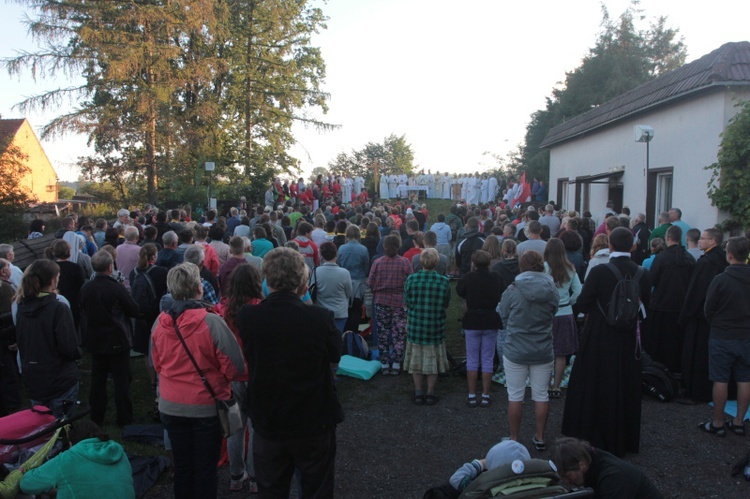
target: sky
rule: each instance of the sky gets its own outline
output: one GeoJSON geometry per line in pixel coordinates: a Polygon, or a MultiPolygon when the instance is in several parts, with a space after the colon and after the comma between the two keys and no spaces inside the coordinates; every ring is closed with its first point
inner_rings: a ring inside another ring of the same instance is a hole
{"type": "MultiPolygon", "coordinates": [[[[322,132],[295,125],[297,143],[291,153],[300,160],[305,175],[317,166],[325,166],[340,153],[360,149],[370,142],[381,142],[390,134],[404,135],[414,151],[414,163],[419,169],[456,173],[482,171],[496,165],[487,152],[503,157],[521,144],[532,112],[545,108],[545,101],[554,87],[564,81],[566,72],[575,69],[596,41],[602,18],[602,4],[614,20],[628,7],[629,0],[530,0],[515,2],[500,0],[468,0],[460,3],[437,0],[316,0],[328,17],[328,29],[315,36],[312,43],[321,48],[328,69],[322,90],[331,94],[328,114],[314,113],[318,119],[341,126],[336,131],[322,132]]],[[[747,20],[750,16],[750,2],[715,0],[707,4],[677,0],[642,0],[639,5],[648,21],[666,15],[670,27],[678,29],[688,49],[688,63],[729,42],[750,40],[747,20]]],[[[0,113],[3,118],[28,118],[37,131],[47,122],[76,103],[64,103],[64,107],[25,114],[12,107],[29,95],[71,84],[64,79],[34,81],[27,72],[21,78],[4,75],[0,97],[0,113]]],[[[42,142],[62,181],[75,181],[78,176],[76,157],[90,153],[84,136],[67,136],[42,142]]],[[[6,20],[0,35],[0,58],[12,57],[20,50],[34,50],[35,46],[21,20],[25,8],[15,3],[1,3],[0,14],[6,20]]]]}

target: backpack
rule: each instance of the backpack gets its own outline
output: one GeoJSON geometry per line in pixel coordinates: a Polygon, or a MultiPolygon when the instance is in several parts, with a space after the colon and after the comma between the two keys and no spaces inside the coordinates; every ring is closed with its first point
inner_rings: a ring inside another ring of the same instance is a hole
{"type": "Polygon", "coordinates": [[[138,305],[141,312],[150,317],[158,315],[159,311],[159,301],[154,284],[151,278],[148,274],[153,267],[150,267],[146,272],[140,271],[136,268],[135,275],[131,288],[131,296],[138,305]]]}
{"type": "Polygon", "coordinates": [[[654,361],[645,351],[642,355],[642,392],[653,397],[662,402],[669,402],[678,394],[679,388],[678,382],[674,378],[672,374],[664,364],[654,361]]]}
{"type": "Polygon", "coordinates": [[[346,331],[342,336],[342,355],[347,355],[366,360],[371,360],[371,353],[365,340],[357,333],[350,331],[346,331]]]}
{"type": "Polygon", "coordinates": [[[456,241],[461,226],[459,217],[456,216],[451,218],[448,222],[448,224],[451,230],[451,233],[452,241],[456,241]]]}
{"type": "Polygon", "coordinates": [[[605,265],[615,274],[618,281],[613,291],[606,312],[602,307],[597,300],[597,305],[604,316],[608,325],[616,330],[629,331],[633,330],[637,324],[638,316],[641,307],[640,294],[640,279],[644,271],[643,267],[639,267],[635,275],[631,278],[624,277],[614,264],[610,262],[605,265]]]}

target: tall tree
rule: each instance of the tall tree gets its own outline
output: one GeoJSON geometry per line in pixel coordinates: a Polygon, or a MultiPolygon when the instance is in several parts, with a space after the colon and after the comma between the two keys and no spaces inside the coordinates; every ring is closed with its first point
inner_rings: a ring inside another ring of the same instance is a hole
{"type": "Polygon", "coordinates": [[[12,74],[28,68],[34,76],[43,78],[65,72],[83,76],[84,83],[76,87],[57,89],[21,102],[21,108],[54,106],[69,94],[78,106],[69,114],[57,117],[43,129],[43,136],[68,132],[87,133],[97,155],[82,160],[87,180],[118,178],[118,183],[135,196],[144,191],[146,199],[154,203],[158,191],[172,193],[198,189],[206,181],[202,166],[205,161],[216,162],[218,176],[238,182],[237,163],[253,178],[262,182],[278,170],[293,170],[298,164],[287,152],[294,141],[291,131],[292,122],[301,120],[322,128],[331,127],[306,115],[313,107],[326,111],[327,95],[320,90],[326,69],[319,49],[311,46],[310,37],[325,26],[322,11],[308,6],[308,0],[229,0],[221,3],[198,0],[119,0],[92,2],[85,0],[17,0],[30,6],[37,17],[28,21],[30,32],[46,46],[37,53],[24,53],[3,62],[12,74]]]}
{"type": "Polygon", "coordinates": [[[644,30],[638,30],[635,22],[645,20],[638,6],[638,0],[634,0],[615,22],[610,19],[607,9],[602,5],[602,29],[594,46],[579,67],[567,73],[564,86],[553,89],[551,98],[547,99],[546,108],[533,113],[528,125],[523,148],[523,168],[532,176],[547,179],[549,172],[549,150],[542,150],[539,146],[551,128],[587,111],[650,80],[679,67],[685,62],[686,50],[678,31],[667,27],[665,17],[659,17],[644,30]]]}
{"type": "Polygon", "coordinates": [[[325,18],[320,8],[310,7],[307,0],[234,0],[229,2],[229,26],[225,54],[229,61],[229,70],[223,83],[227,95],[225,113],[228,119],[224,129],[230,134],[236,161],[243,165],[246,175],[264,184],[275,172],[295,170],[299,162],[287,153],[294,141],[291,129],[294,122],[303,122],[321,129],[329,129],[333,126],[308,116],[307,110],[316,108],[326,112],[328,95],[320,90],[325,74],[325,65],[320,49],[311,45],[311,36],[325,28],[325,18]]]}
{"type": "Polygon", "coordinates": [[[369,142],[362,149],[352,150],[350,154],[341,153],[333,160],[328,165],[329,170],[336,174],[346,174],[352,176],[362,176],[368,186],[372,186],[374,179],[374,165],[378,164],[378,175],[399,174],[403,173],[410,175],[416,167],[414,163],[414,154],[410,145],[407,141],[405,135],[398,136],[392,133],[380,143],[369,142]]]}

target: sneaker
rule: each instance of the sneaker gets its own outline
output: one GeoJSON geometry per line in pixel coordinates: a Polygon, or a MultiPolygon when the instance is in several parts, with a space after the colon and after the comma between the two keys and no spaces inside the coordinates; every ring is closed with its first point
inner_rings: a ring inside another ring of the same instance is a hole
{"type": "Polygon", "coordinates": [[[230,482],[229,489],[231,491],[240,491],[243,489],[245,482],[249,480],[249,475],[245,470],[239,479],[230,478],[230,482]]]}

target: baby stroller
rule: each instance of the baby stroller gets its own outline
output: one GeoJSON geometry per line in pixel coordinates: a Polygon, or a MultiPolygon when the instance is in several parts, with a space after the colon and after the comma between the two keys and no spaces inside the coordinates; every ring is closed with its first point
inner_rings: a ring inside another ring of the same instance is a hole
{"type": "Polygon", "coordinates": [[[78,411],[74,417],[63,416],[59,418],[55,418],[47,407],[41,406],[34,407],[0,418],[0,474],[0,498],[5,499],[14,498],[18,492],[21,479],[24,472],[37,467],[44,463],[46,459],[54,454],[55,445],[58,441],[62,429],[69,424],[85,416],[89,411],[78,411]],[[9,466],[13,470],[5,476],[9,466]]]}

